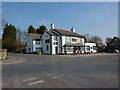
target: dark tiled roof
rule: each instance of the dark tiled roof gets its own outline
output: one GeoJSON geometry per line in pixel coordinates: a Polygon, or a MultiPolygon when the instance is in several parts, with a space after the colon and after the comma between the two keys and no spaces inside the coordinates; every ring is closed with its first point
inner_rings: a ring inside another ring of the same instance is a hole
{"type": "Polygon", "coordinates": [[[53,36],[56,36],[56,34],[49,30],[46,30],[44,31],[53,36]]]}
{"type": "Polygon", "coordinates": [[[30,33],[30,35],[32,38],[33,39],[41,39],[39,38],[43,35],[42,34],[38,34],[30,33]]]}
{"type": "Polygon", "coordinates": [[[55,28],[54,30],[61,34],[62,35],[69,36],[80,37],[84,38],[82,37],[85,37],[77,33],[67,30],[59,29],[55,28]]]}

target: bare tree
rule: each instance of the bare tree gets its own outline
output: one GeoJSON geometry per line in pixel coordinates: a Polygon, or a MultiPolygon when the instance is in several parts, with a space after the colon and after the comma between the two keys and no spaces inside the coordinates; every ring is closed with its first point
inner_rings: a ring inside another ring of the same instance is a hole
{"type": "Polygon", "coordinates": [[[89,41],[90,37],[91,36],[87,33],[88,34],[83,34],[84,38],[85,37],[87,43],[89,41]]]}
{"type": "Polygon", "coordinates": [[[22,32],[22,42],[25,43],[26,43],[27,39],[26,41],[26,38],[28,34],[27,32],[22,32]]]}
{"type": "Polygon", "coordinates": [[[106,44],[108,44],[112,42],[112,38],[108,37],[106,39],[106,44]]]}
{"type": "Polygon", "coordinates": [[[89,42],[100,43],[98,44],[102,43],[102,39],[98,36],[91,36],[89,40],[89,42]]]}
{"type": "Polygon", "coordinates": [[[21,41],[21,35],[22,33],[19,27],[17,27],[16,38],[18,41],[21,41]]]}
{"type": "Polygon", "coordinates": [[[16,39],[21,42],[25,43],[26,41],[26,37],[27,33],[24,31],[22,31],[18,26],[17,28],[16,39]]]}

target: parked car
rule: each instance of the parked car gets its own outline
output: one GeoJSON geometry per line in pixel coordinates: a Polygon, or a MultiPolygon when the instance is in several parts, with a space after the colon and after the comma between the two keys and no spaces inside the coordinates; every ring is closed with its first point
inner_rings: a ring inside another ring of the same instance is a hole
{"type": "Polygon", "coordinates": [[[99,49],[96,51],[101,52],[105,52],[105,50],[103,49],[99,49]]]}
{"type": "Polygon", "coordinates": [[[119,50],[117,49],[114,50],[115,53],[119,53],[119,50]]]}

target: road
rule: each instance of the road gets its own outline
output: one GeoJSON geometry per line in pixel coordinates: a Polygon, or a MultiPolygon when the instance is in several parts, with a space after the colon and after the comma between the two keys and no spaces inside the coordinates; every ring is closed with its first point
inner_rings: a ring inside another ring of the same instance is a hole
{"type": "Polygon", "coordinates": [[[3,82],[3,88],[117,88],[118,86],[118,55],[116,54],[103,54],[97,55],[99,54],[89,55],[76,55],[78,56],[70,55],[65,55],[67,56],[61,55],[42,55],[44,56],[36,55],[30,55],[28,54],[24,55],[18,54],[14,54],[10,53],[9,56],[15,56],[24,58],[24,61],[22,62],[17,63],[13,64],[3,65],[2,70],[3,82]]]}

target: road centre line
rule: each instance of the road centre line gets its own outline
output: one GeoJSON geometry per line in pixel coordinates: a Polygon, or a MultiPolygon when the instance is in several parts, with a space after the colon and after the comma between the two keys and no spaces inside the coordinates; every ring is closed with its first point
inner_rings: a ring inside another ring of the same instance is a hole
{"type": "Polygon", "coordinates": [[[29,81],[37,79],[38,78],[33,77],[35,78],[31,78],[23,80],[23,82],[29,81]]]}
{"type": "Polygon", "coordinates": [[[45,82],[42,80],[38,80],[40,81],[33,82],[26,84],[30,86],[36,84],[45,82]]]}

